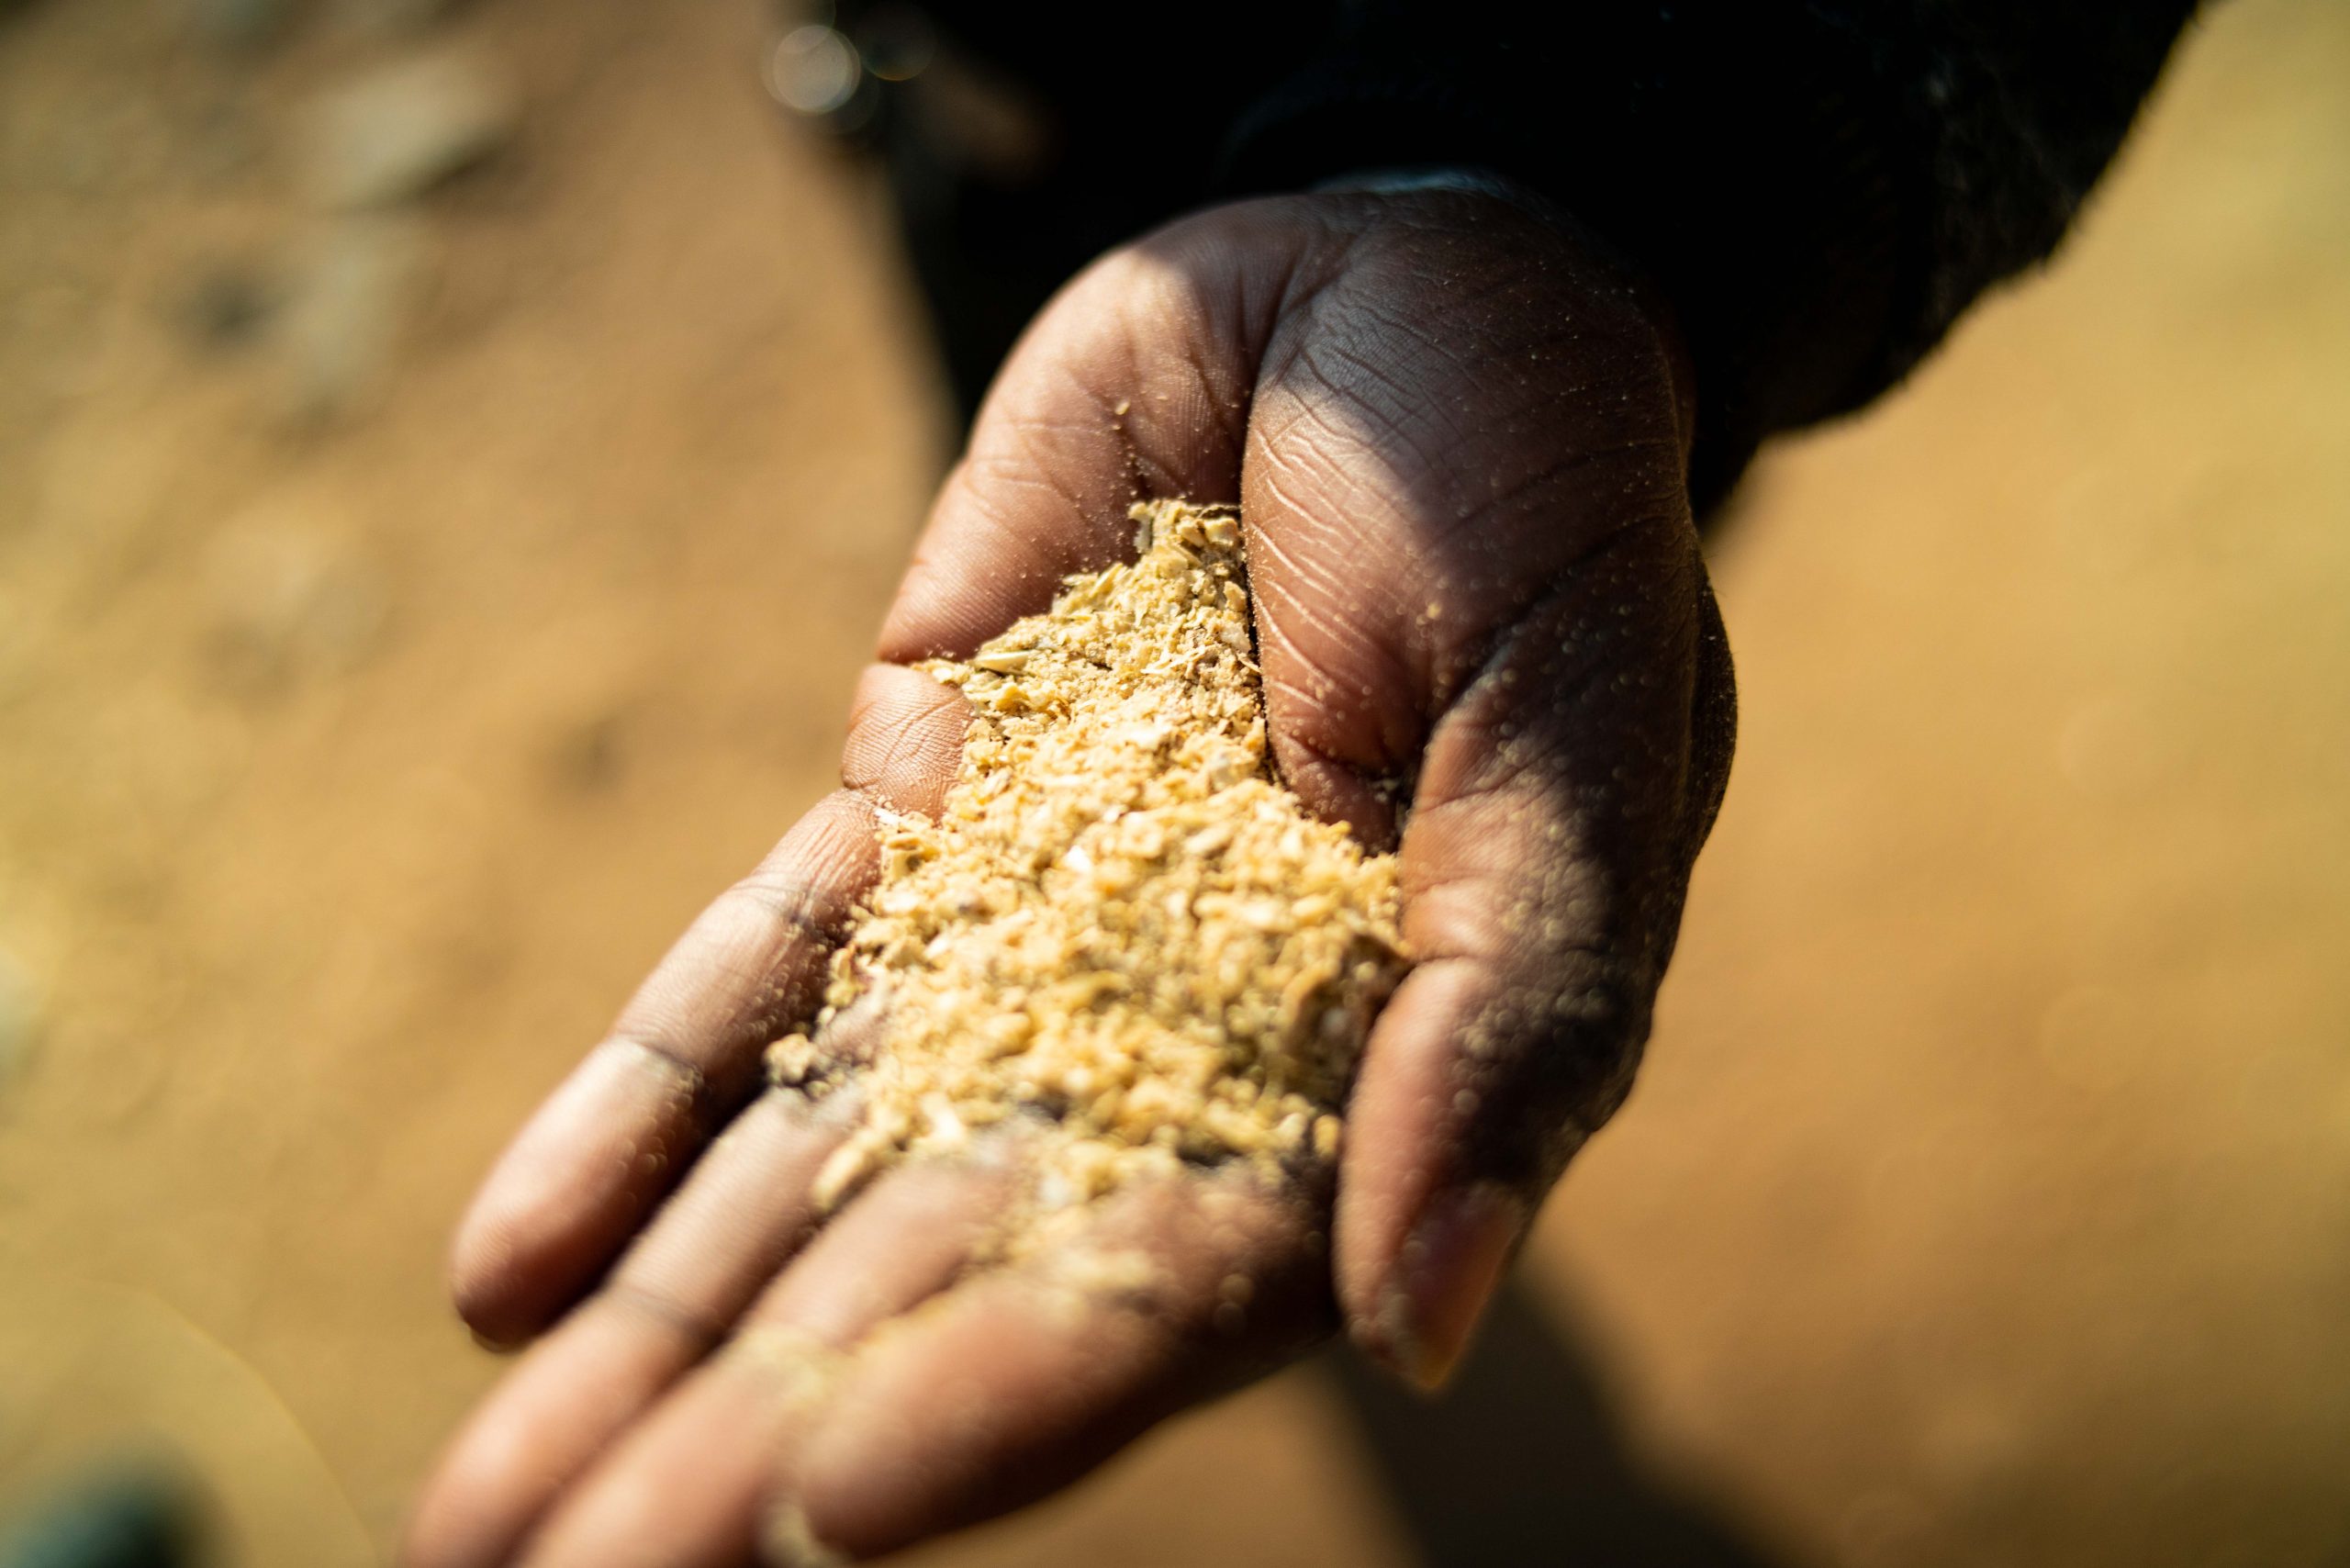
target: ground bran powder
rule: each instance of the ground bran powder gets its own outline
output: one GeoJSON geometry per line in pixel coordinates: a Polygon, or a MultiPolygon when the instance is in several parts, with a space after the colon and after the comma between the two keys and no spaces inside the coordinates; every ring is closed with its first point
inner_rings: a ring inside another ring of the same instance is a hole
{"type": "Polygon", "coordinates": [[[1320,823],[1271,775],[1239,527],[1231,510],[1158,501],[1136,507],[1140,558],[1069,579],[1048,612],[1022,620],[969,658],[923,666],[969,698],[975,712],[940,815],[884,815],[881,877],[839,953],[816,1028],[771,1047],[773,1077],[821,1095],[853,1081],[862,1100],[853,1133],[818,1176],[818,1201],[830,1207],[892,1160],[965,1149],[983,1129],[1016,1122],[1043,1147],[1034,1200],[1046,1210],[1086,1203],[1147,1174],[1244,1159],[1269,1170],[1336,1156],[1344,1096],[1372,1018],[1404,971],[1394,857],[1366,853],[1343,825],[1320,823]],[[829,1046],[857,1017],[878,1023],[855,1066],[829,1046]]]}

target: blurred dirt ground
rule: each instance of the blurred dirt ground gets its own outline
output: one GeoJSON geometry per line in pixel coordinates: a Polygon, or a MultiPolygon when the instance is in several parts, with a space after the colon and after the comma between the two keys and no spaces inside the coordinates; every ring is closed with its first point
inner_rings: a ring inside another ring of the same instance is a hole
{"type": "MultiPolygon", "coordinates": [[[[0,9],[0,1515],[101,1456],[175,1451],[215,1493],[227,1562],[337,1564],[380,1554],[430,1454],[493,1373],[442,1303],[443,1238],[482,1165],[691,913],[827,784],[848,684],[946,450],[946,404],[871,189],[778,121],[758,86],[762,18],[749,3],[497,0],[464,8],[322,0],[274,40],[228,40],[274,10],[232,0],[39,0],[0,9]],[[317,155],[318,95],[418,51],[476,71],[478,166],[386,207],[338,212],[317,155]]],[[[1552,1204],[1527,1273],[1548,1319],[1597,1381],[1584,1416],[1650,1486],[1696,1500],[1758,1560],[1812,1564],[2320,1564],[2350,1562],[2350,10],[2327,0],[2238,0],[2206,18],[2060,263],[1980,312],[1915,383],[1865,418],[1767,456],[1717,555],[1745,699],[1742,751],[1639,1091],[1552,1204]]],[[[1076,1496],[934,1552],[936,1562],[1404,1564],[1421,1553],[1346,1383],[1307,1368],[1175,1427],[1076,1496]]],[[[1591,1492],[1589,1451],[1510,1439],[1555,1495],[1591,1492]]]]}

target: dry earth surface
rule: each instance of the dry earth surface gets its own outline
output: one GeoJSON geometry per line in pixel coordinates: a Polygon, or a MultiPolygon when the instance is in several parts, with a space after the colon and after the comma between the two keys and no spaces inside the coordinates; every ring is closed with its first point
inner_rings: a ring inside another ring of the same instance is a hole
{"type": "MultiPolygon", "coordinates": [[[[757,85],[761,19],[750,5],[509,0],[363,27],[364,0],[320,7],[268,46],[203,42],[183,7],[142,0],[34,0],[0,14],[0,1512],[123,1441],[176,1444],[215,1488],[236,1561],[331,1565],[380,1556],[432,1450],[494,1373],[442,1302],[443,1238],[482,1166],[689,914],[828,783],[847,689],[946,450],[944,402],[871,189],[778,119],[757,85]],[[458,48],[496,83],[482,166],[381,209],[321,207],[314,97],[387,60],[458,48]]],[[[1598,1379],[1630,1461],[1780,1560],[1814,1564],[2327,1564],[2350,1550],[2350,10],[2324,0],[2238,0],[2196,29],[2124,162],[2054,269],[1983,309],[1923,375],[1867,417],[1769,455],[1717,558],[1745,697],[1743,747],[1640,1089],[1549,1210],[1527,1276],[1598,1379]]],[[[1179,1425],[1073,1498],[934,1551],[936,1562],[1404,1564],[1416,1555],[1331,1379],[1308,1368],[1179,1425]]]]}

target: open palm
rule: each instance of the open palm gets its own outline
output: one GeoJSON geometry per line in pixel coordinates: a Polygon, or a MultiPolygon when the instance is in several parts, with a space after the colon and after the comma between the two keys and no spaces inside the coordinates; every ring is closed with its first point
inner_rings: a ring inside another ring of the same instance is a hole
{"type": "Polygon", "coordinates": [[[1493,190],[1361,190],[1240,204],[1188,219],[1100,261],[1046,309],[1006,366],[940,499],[858,693],[838,790],[696,923],[497,1167],[461,1233],[454,1278],[464,1315],[491,1340],[539,1339],[461,1435],[420,1504],[408,1550],[417,1568],[496,1563],[732,1565],[797,1550],[870,1556],[1014,1506],[1077,1476],[1163,1415],[1281,1363],[1346,1322],[1364,1347],[1422,1383],[1444,1375],[1548,1184],[1625,1093],[1729,759],[1732,684],[1686,501],[1687,376],[1660,308],[1565,225],[1493,190]],[[974,648],[1131,546],[1130,503],[1157,496],[1241,503],[1275,761],[1311,810],[1402,850],[1405,934],[1417,962],[1370,1038],[1337,1168],[1276,1185],[1238,1167],[1194,1169],[1101,1204],[1074,1242],[1004,1264],[987,1247],[1027,1157],[1013,1127],[957,1159],[898,1166],[828,1215],[810,1200],[812,1177],[852,1125],[855,1088],[820,1102],[762,1082],[762,1047],[812,1013],[829,954],[877,872],[876,809],[934,809],[957,765],[964,700],[907,666],[974,648]],[[1141,1254],[1141,1273],[1092,1265],[1141,1254]]]}

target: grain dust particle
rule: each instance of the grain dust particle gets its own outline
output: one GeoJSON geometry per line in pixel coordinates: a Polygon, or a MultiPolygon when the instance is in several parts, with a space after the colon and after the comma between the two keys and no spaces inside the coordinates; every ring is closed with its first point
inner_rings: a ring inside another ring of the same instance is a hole
{"type": "MultiPolygon", "coordinates": [[[[1022,620],[968,658],[923,666],[972,701],[961,761],[937,819],[894,812],[883,820],[881,877],[834,963],[823,1017],[876,1000],[883,1015],[854,1131],[819,1176],[819,1202],[834,1204],[893,1160],[956,1152],[990,1128],[1014,1123],[1042,1144],[1032,1203],[1046,1211],[1085,1205],[1148,1175],[1243,1161],[1270,1176],[1336,1158],[1346,1094],[1371,1022],[1404,970],[1394,857],[1367,853],[1342,825],[1317,822],[1273,776],[1252,647],[1242,530],[1231,510],[1161,501],[1135,508],[1139,559],[1067,579],[1049,611],[1022,620]]],[[[822,1027],[771,1048],[774,1078],[818,1095],[834,1087],[822,1027]]]]}

